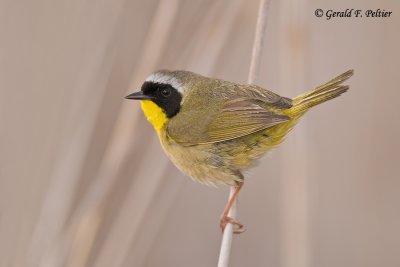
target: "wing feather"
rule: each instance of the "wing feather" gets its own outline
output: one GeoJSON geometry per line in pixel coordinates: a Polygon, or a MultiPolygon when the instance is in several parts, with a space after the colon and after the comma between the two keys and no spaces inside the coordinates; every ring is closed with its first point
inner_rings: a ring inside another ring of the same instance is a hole
{"type": "MultiPolygon", "coordinates": [[[[227,102],[224,106],[210,121],[203,126],[200,127],[203,131],[196,130],[196,126],[190,129],[187,129],[186,134],[183,134],[184,131],[168,131],[170,137],[180,143],[190,145],[212,143],[226,141],[248,135],[258,131],[263,130],[278,124],[288,121],[289,117],[275,113],[264,108],[256,104],[252,100],[244,99],[246,100],[227,102]]],[[[191,120],[195,122],[196,124],[196,120],[191,120]]]]}
{"type": "Polygon", "coordinates": [[[287,116],[277,114],[247,100],[242,101],[233,103],[227,103],[226,107],[222,109],[220,113],[214,118],[207,128],[208,137],[205,143],[210,143],[219,142],[241,137],[273,126],[289,120],[287,116]]]}
{"type": "Polygon", "coordinates": [[[208,85],[214,89],[205,91],[200,88],[193,88],[184,99],[184,105],[179,113],[167,123],[167,135],[176,142],[185,145],[192,145],[221,142],[245,136],[271,127],[289,120],[287,116],[280,114],[279,110],[290,108],[292,105],[292,100],[288,98],[282,97],[272,92],[255,85],[251,85],[237,84],[220,80],[211,80],[207,78],[203,78],[203,87],[208,85]]]}

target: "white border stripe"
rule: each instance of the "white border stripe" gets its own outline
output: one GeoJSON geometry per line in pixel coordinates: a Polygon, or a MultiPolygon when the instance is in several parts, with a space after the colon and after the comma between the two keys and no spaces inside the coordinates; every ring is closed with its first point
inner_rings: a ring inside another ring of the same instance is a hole
{"type": "Polygon", "coordinates": [[[160,83],[164,84],[168,84],[175,88],[180,93],[183,95],[184,89],[185,89],[183,84],[177,79],[174,77],[163,73],[157,72],[152,74],[145,80],[148,82],[160,83]]]}

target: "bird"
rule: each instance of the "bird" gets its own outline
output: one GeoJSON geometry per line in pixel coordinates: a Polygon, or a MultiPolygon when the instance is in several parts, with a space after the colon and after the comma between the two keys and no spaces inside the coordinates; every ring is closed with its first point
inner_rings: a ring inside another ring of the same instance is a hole
{"type": "Polygon", "coordinates": [[[159,70],[149,75],[143,83],[140,90],[125,97],[126,99],[139,100],[145,116],[155,129],[163,149],[168,157],[177,168],[195,181],[203,184],[215,186],[224,185],[231,186],[235,188],[220,218],[220,225],[222,233],[228,223],[235,225],[235,233],[240,233],[244,231],[244,225],[227,215],[244,182],[244,172],[254,166],[259,158],[272,148],[282,143],[287,134],[310,108],[341,95],[349,89],[349,85],[342,85],[346,80],[353,75],[354,71],[349,70],[312,90],[293,98],[284,97],[254,84],[238,83],[205,76],[188,71],[178,70],[159,70]]]}

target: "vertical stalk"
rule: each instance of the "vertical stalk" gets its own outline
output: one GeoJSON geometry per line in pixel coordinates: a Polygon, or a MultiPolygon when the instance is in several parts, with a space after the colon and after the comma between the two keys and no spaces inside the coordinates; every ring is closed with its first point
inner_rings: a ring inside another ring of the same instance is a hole
{"type": "MultiPolygon", "coordinates": [[[[255,36],[252,53],[249,73],[248,78],[248,84],[254,83],[259,77],[260,66],[262,55],[262,51],[264,40],[265,32],[267,24],[267,16],[269,4],[269,0],[260,0],[255,36]]],[[[229,267],[229,262],[230,254],[233,235],[233,225],[228,223],[224,231],[221,244],[219,259],[218,263],[218,267],[229,267]]],[[[236,198],[229,212],[228,217],[235,218],[237,214],[237,200],[236,198]]],[[[231,198],[234,192],[235,188],[231,187],[229,199],[231,198]]]]}

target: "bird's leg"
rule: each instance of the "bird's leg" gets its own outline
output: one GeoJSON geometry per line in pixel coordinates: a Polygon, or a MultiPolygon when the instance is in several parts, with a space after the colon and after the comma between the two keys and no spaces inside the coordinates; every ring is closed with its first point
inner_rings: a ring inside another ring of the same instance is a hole
{"type": "Polygon", "coordinates": [[[245,231],[244,227],[245,226],[232,218],[228,216],[228,214],[240,190],[243,184],[243,182],[236,186],[234,192],[228,202],[221,216],[220,222],[220,226],[223,233],[226,226],[228,222],[229,223],[236,225],[237,227],[234,231],[235,234],[239,234],[245,231]]]}

